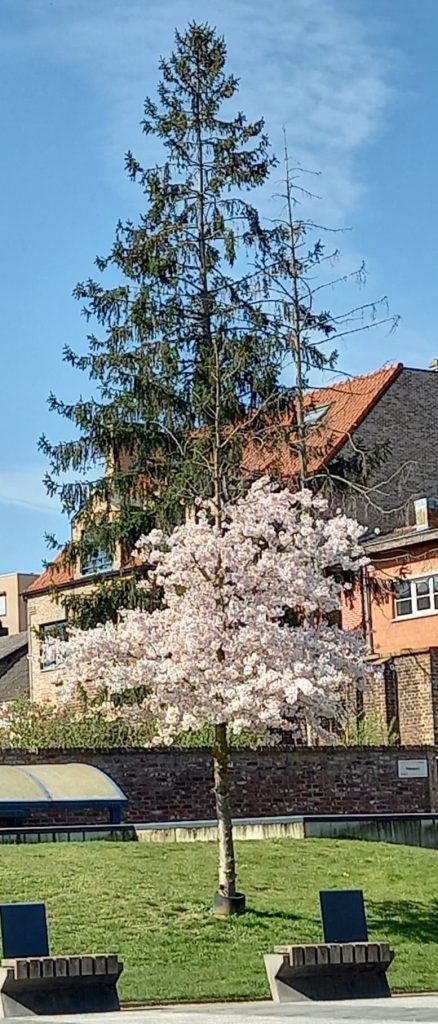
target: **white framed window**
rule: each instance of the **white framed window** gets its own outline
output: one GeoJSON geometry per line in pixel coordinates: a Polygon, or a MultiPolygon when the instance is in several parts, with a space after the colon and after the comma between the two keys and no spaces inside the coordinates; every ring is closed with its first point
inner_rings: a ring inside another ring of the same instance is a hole
{"type": "Polygon", "coordinates": [[[7,612],[7,598],[6,593],[2,592],[4,593],[0,593],[0,618],[6,616],[7,612]]]}
{"type": "Polygon", "coordinates": [[[438,574],[416,578],[399,580],[394,583],[394,618],[399,619],[410,616],[430,615],[438,611],[438,574]]]}
{"type": "Polygon", "coordinates": [[[38,628],[38,637],[40,645],[39,660],[41,670],[45,671],[53,669],[57,667],[57,660],[56,653],[50,650],[50,647],[46,646],[46,641],[50,638],[59,639],[63,640],[67,639],[67,620],[60,620],[60,621],[43,624],[38,628]]]}

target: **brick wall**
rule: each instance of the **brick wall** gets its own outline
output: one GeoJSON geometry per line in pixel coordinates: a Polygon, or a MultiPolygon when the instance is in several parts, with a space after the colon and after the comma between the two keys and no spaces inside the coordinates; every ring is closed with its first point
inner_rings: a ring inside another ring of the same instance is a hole
{"type": "Polygon", "coordinates": [[[341,617],[342,629],[346,631],[364,629],[364,618],[362,602],[362,595],[360,585],[356,585],[352,590],[341,594],[341,617]]]}
{"type": "MultiPolygon", "coordinates": [[[[385,723],[389,724],[392,720],[392,716],[389,712],[386,693],[385,678],[384,671],[369,681],[363,691],[363,707],[364,713],[374,719],[377,726],[380,722],[383,727],[385,723]]],[[[421,744],[421,738],[417,741],[421,744]]]]}
{"type": "MultiPolygon", "coordinates": [[[[435,743],[435,730],[434,713],[432,697],[432,651],[418,651],[411,654],[404,654],[393,659],[397,680],[397,687],[399,726],[398,731],[402,742],[406,744],[417,743],[420,737],[423,743],[430,744],[435,743]]],[[[436,664],[434,659],[434,669],[436,664]]]]}
{"type": "Polygon", "coordinates": [[[372,685],[367,687],[364,692],[364,711],[375,716],[383,724],[392,725],[401,746],[434,745],[438,743],[438,647],[397,654],[388,658],[383,668],[382,675],[378,675],[372,685]]]}
{"type": "MultiPolygon", "coordinates": [[[[232,790],[233,814],[237,817],[249,817],[300,814],[389,813],[426,812],[436,805],[434,758],[434,748],[413,747],[402,750],[398,748],[334,748],[244,751],[232,752],[232,790]],[[399,780],[397,761],[402,758],[428,757],[431,778],[399,780]]],[[[207,750],[130,750],[102,752],[76,751],[65,752],[47,751],[36,754],[0,751],[0,763],[49,763],[79,761],[94,765],[109,774],[120,786],[131,802],[124,818],[128,821],[156,821],[208,819],[214,817],[211,759],[207,750]]],[[[55,821],[103,821],[105,814],[77,812],[72,814],[58,812],[55,821]]],[[[35,823],[53,822],[55,816],[39,813],[34,818],[35,823]]]]}
{"type": "MultiPolygon", "coordinates": [[[[50,592],[30,593],[28,601],[29,647],[30,685],[30,693],[31,699],[37,702],[56,701],[55,683],[57,675],[57,669],[41,669],[40,660],[40,650],[41,646],[38,633],[41,626],[65,620],[66,615],[61,593],[58,602],[50,592]]],[[[79,594],[88,592],[93,587],[93,581],[89,581],[75,587],[75,592],[79,594]]]]}
{"type": "Polygon", "coordinates": [[[432,648],[429,653],[430,657],[431,690],[432,712],[433,720],[434,744],[437,740],[438,736],[438,648],[432,648]]]}
{"type": "Polygon", "coordinates": [[[392,726],[401,746],[434,745],[438,743],[438,647],[433,647],[422,650],[409,651],[389,656],[383,666],[381,675],[377,675],[371,684],[366,687],[363,694],[363,709],[366,714],[375,716],[376,722],[392,726]]]}

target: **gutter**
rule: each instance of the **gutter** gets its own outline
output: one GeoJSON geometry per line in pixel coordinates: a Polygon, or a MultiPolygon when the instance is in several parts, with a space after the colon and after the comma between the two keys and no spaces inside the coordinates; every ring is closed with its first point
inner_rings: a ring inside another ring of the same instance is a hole
{"type": "Polygon", "coordinates": [[[435,541],[438,541],[438,528],[422,530],[414,528],[408,533],[398,534],[394,533],[364,542],[364,547],[367,553],[372,554],[378,554],[385,551],[396,551],[401,548],[411,547],[435,541]]]}
{"type": "Polygon", "coordinates": [[[123,569],[110,570],[109,572],[92,574],[74,578],[63,583],[56,584],[55,580],[48,585],[40,588],[23,592],[22,597],[26,602],[45,594],[50,594],[55,590],[61,592],[68,590],[74,589],[88,583],[91,585],[101,582],[103,582],[118,578],[126,578],[137,567],[131,566],[123,569]]]}
{"type": "Polygon", "coordinates": [[[363,624],[365,639],[370,651],[371,656],[374,652],[372,624],[370,593],[368,584],[366,567],[362,567],[360,571],[360,581],[362,604],[363,620],[363,624]]]}

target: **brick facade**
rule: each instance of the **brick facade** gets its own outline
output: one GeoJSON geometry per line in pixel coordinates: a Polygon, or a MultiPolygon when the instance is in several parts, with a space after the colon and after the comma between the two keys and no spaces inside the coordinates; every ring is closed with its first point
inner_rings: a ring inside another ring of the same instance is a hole
{"type": "Polygon", "coordinates": [[[432,663],[430,651],[422,651],[393,658],[397,684],[399,727],[399,732],[406,744],[415,743],[419,735],[423,738],[423,742],[433,744],[435,740],[435,728],[432,693],[436,683],[432,669],[436,667],[432,663]]]}
{"type": "Polygon", "coordinates": [[[401,654],[388,659],[383,667],[382,675],[377,677],[372,688],[364,691],[364,713],[375,713],[382,723],[392,726],[402,746],[438,744],[438,648],[430,648],[401,654]]]}
{"type": "MultiPolygon", "coordinates": [[[[369,682],[363,692],[363,710],[364,714],[374,716],[376,723],[381,723],[383,726],[391,724],[393,716],[390,713],[390,709],[387,698],[386,687],[386,670],[383,670],[381,674],[377,674],[375,678],[369,682]]],[[[421,739],[417,742],[421,743],[421,739]]]]}
{"type": "MultiPolygon", "coordinates": [[[[438,798],[435,767],[436,749],[415,747],[401,750],[397,748],[306,748],[283,750],[264,749],[256,751],[233,751],[231,771],[233,813],[235,817],[250,817],[303,814],[395,813],[426,812],[437,809],[438,798]],[[413,759],[427,757],[430,777],[398,779],[399,758],[413,759]]],[[[209,750],[135,750],[102,752],[80,751],[43,751],[37,754],[15,751],[0,751],[0,763],[17,764],[84,762],[101,769],[116,781],[130,800],[124,820],[137,822],[212,819],[215,815],[212,787],[212,768],[209,750]]],[[[32,823],[105,821],[105,812],[79,812],[35,813],[32,823]]]]}
{"type": "Polygon", "coordinates": [[[394,720],[395,727],[402,743],[407,745],[419,743],[434,744],[438,742],[438,648],[433,648],[394,656],[388,663],[385,671],[386,681],[386,703],[387,721],[394,720]]]}
{"type": "MultiPolygon", "coordinates": [[[[42,669],[40,662],[40,642],[38,636],[38,631],[41,626],[65,620],[66,616],[61,593],[58,602],[50,592],[34,594],[29,593],[28,600],[30,691],[30,697],[37,702],[42,702],[56,699],[56,692],[54,685],[56,678],[56,669],[42,669]]],[[[75,593],[83,593],[88,591],[92,588],[94,581],[90,581],[75,588],[75,593]]]]}

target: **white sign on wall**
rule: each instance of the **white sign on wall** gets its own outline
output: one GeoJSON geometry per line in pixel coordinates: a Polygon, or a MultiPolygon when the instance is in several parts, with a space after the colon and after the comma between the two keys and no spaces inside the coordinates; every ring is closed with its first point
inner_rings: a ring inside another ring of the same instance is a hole
{"type": "Polygon", "coordinates": [[[398,760],[398,776],[400,779],[415,778],[428,778],[428,764],[426,759],[416,759],[408,760],[402,759],[404,760],[398,760]]]}

